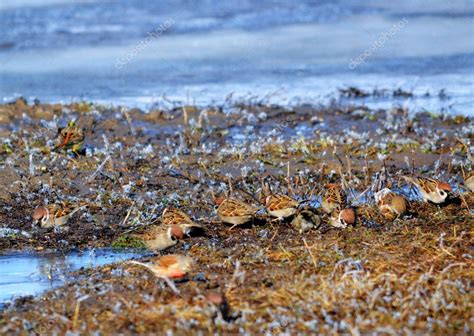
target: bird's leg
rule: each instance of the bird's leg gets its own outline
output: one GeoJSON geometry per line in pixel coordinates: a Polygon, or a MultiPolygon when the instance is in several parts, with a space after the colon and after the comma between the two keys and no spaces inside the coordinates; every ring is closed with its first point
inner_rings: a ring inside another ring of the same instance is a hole
{"type": "Polygon", "coordinates": [[[230,226],[230,229],[227,231],[232,231],[235,227],[239,225],[240,224],[234,224],[234,226],[233,224],[231,228],[230,226]]]}
{"type": "Polygon", "coordinates": [[[180,292],[175,285],[175,283],[168,278],[169,277],[163,276],[158,277],[163,280],[177,296],[178,294],[179,296],[180,292]]]}
{"type": "Polygon", "coordinates": [[[285,219],[281,217],[276,217],[278,218],[275,218],[271,220],[270,219],[270,223],[272,223],[279,222],[279,223],[283,221],[285,219]]]}

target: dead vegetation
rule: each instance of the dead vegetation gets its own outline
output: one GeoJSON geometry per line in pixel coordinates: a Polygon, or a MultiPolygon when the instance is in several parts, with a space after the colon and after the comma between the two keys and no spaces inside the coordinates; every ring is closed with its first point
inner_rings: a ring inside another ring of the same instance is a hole
{"type": "Polygon", "coordinates": [[[168,251],[189,255],[197,264],[186,280],[176,283],[181,295],[176,295],[163,283],[144,270],[121,263],[76,273],[76,280],[39,298],[20,300],[0,313],[0,334],[22,331],[44,334],[54,332],[150,333],[169,330],[179,334],[211,333],[390,334],[471,334],[473,329],[472,262],[472,194],[465,193],[462,184],[462,169],[470,170],[473,129],[472,120],[425,114],[411,115],[402,109],[371,111],[364,107],[340,106],[318,108],[306,106],[284,108],[267,104],[226,101],[226,105],[213,108],[172,106],[157,108],[148,113],[83,103],[66,106],[36,104],[31,106],[20,100],[13,104],[0,106],[5,121],[0,126],[3,144],[0,150],[1,184],[12,186],[0,192],[1,249],[50,248],[66,250],[73,247],[128,246],[128,233],[140,230],[157,221],[166,205],[176,205],[206,227],[206,234],[180,243],[168,251]],[[343,181],[359,218],[356,226],[345,230],[331,229],[326,224],[302,236],[286,223],[267,223],[264,215],[252,225],[232,230],[215,221],[211,193],[229,193],[229,179],[237,197],[257,205],[263,177],[277,190],[302,199],[310,198],[312,206],[317,208],[324,183],[343,181]],[[414,191],[401,183],[398,176],[414,172],[440,178],[451,183],[456,191],[448,203],[440,207],[420,202],[414,191]],[[88,203],[87,209],[73,218],[67,227],[48,230],[32,225],[31,214],[36,205],[61,201],[88,203]],[[377,211],[373,202],[374,182],[383,180],[411,200],[409,215],[389,223],[377,211]],[[52,151],[59,128],[72,120],[81,126],[85,134],[84,156],[52,151]],[[225,302],[216,303],[216,293],[225,295],[225,302]]]}

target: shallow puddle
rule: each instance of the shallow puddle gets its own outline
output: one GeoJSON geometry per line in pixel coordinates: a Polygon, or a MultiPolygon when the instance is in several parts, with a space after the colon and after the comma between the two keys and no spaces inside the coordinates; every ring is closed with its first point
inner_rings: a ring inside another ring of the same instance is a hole
{"type": "Polygon", "coordinates": [[[61,285],[68,280],[70,272],[83,268],[94,267],[121,261],[146,254],[145,250],[116,250],[105,248],[103,249],[93,249],[82,251],[72,251],[65,254],[58,252],[48,252],[44,253],[32,252],[12,252],[0,254],[0,307],[7,301],[17,297],[31,295],[36,295],[46,290],[54,288],[61,285]]]}

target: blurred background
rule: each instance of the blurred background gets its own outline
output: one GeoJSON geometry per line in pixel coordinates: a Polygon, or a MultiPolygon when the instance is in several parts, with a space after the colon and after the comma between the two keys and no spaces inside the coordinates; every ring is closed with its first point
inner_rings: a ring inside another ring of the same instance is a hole
{"type": "MultiPolygon", "coordinates": [[[[472,115],[474,102],[474,0],[441,1],[349,1],[344,0],[310,1],[209,1],[179,0],[143,1],[135,0],[113,1],[1,0],[0,8],[0,97],[7,102],[21,95],[30,100],[70,102],[82,99],[146,107],[163,97],[198,104],[219,103],[231,92],[236,96],[264,96],[270,93],[274,102],[283,104],[328,102],[337,95],[337,88],[353,86],[367,90],[380,89],[395,90],[399,88],[415,93],[408,104],[427,109],[472,115]]],[[[391,96],[368,98],[370,104],[391,105],[399,98],[391,96]]]]}

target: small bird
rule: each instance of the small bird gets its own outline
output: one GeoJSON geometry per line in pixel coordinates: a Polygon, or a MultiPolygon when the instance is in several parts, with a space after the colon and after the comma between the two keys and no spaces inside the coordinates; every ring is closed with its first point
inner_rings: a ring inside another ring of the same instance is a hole
{"type": "Polygon", "coordinates": [[[345,228],[349,225],[354,225],[356,220],[356,218],[355,211],[351,208],[347,208],[342,210],[341,211],[337,209],[332,212],[330,217],[329,220],[329,224],[335,227],[341,228],[345,228]]]}
{"type": "Polygon", "coordinates": [[[467,176],[464,182],[465,186],[472,192],[474,192],[474,171],[471,171],[467,176]]]}
{"type": "Polygon", "coordinates": [[[182,239],[184,236],[184,232],[180,227],[176,225],[170,226],[153,226],[148,228],[145,232],[138,234],[133,234],[132,236],[140,239],[148,249],[156,251],[161,251],[173,246],[178,243],[178,239],[182,239]]]}
{"type": "Polygon", "coordinates": [[[402,196],[395,193],[388,188],[384,188],[376,193],[374,196],[380,211],[385,218],[392,220],[401,216],[406,212],[407,208],[407,203],[406,199],[402,196]]]}
{"type": "Polygon", "coordinates": [[[288,196],[281,194],[272,194],[263,198],[262,203],[265,207],[267,211],[271,216],[276,217],[279,221],[289,217],[293,216],[297,211],[300,203],[288,196]]]}
{"type": "Polygon", "coordinates": [[[72,216],[77,212],[82,209],[86,207],[87,205],[80,206],[75,208],[72,208],[64,204],[53,204],[49,205],[41,206],[35,209],[32,216],[35,224],[40,223],[41,228],[50,228],[56,226],[61,226],[65,225],[72,216]]]}
{"type": "Polygon", "coordinates": [[[255,207],[241,201],[233,198],[229,198],[217,197],[214,202],[218,206],[217,211],[218,218],[225,223],[232,224],[231,230],[236,226],[241,225],[247,223],[253,219],[256,213],[259,209],[255,207]]]}
{"type": "Polygon", "coordinates": [[[325,191],[323,192],[321,205],[324,211],[329,214],[336,210],[341,210],[347,208],[347,198],[346,194],[343,189],[339,184],[335,184],[331,183],[325,185],[325,191]]]}
{"type": "Polygon", "coordinates": [[[194,264],[193,259],[188,256],[173,254],[156,258],[148,263],[144,263],[137,261],[132,260],[126,263],[138,265],[145,267],[151,271],[154,275],[160,278],[180,279],[186,276],[191,270],[194,264]]]}
{"type": "Polygon", "coordinates": [[[301,233],[307,232],[308,231],[313,228],[319,226],[321,222],[321,218],[316,214],[308,208],[309,209],[303,209],[300,211],[298,213],[294,218],[291,223],[293,227],[299,231],[301,233]]]}
{"type": "Polygon", "coordinates": [[[194,222],[189,216],[182,211],[178,209],[171,207],[167,207],[163,212],[161,217],[163,225],[168,226],[176,226],[181,229],[182,234],[181,236],[177,235],[178,239],[182,239],[186,236],[190,237],[191,233],[197,230],[202,230],[203,226],[194,222]]]}
{"type": "Polygon", "coordinates": [[[60,129],[59,134],[59,144],[53,150],[62,149],[66,149],[64,150],[71,149],[77,156],[77,151],[81,149],[83,144],[84,139],[84,135],[82,130],[74,121],[70,121],[65,128],[60,129]]]}
{"type": "Polygon", "coordinates": [[[413,184],[417,187],[423,198],[425,202],[431,201],[433,203],[439,204],[443,203],[446,199],[449,192],[452,192],[452,187],[448,183],[444,182],[434,179],[423,177],[413,177],[404,176],[405,179],[413,184]]]}

